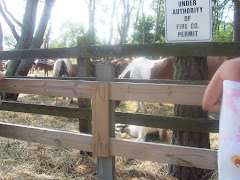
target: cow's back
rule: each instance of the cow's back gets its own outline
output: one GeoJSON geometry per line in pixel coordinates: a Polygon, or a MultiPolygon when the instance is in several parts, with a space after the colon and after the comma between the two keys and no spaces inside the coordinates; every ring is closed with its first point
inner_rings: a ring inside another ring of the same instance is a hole
{"type": "Polygon", "coordinates": [[[150,79],[173,79],[173,57],[171,56],[169,57],[167,57],[164,61],[156,62],[154,67],[153,67],[151,71],[151,75],[150,79]]]}
{"type": "Polygon", "coordinates": [[[209,56],[207,57],[208,69],[208,80],[211,80],[213,76],[217,70],[221,65],[223,63],[228,60],[236,58],[236,57],[220,56],[209,56]]]}

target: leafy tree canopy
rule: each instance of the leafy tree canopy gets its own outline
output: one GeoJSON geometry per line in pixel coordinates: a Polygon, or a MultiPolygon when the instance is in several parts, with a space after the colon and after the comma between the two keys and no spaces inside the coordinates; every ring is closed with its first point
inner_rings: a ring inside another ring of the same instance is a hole
{"type": "Polygon", "coordinates": [[[219,30],[215,30],[213,33],[213,36],[212,41],[215,42],[233,42],[233,27],[232,23],[227,23],[224,25],[225,24],[221,24],[219,30]]]}
{"type": "Polygon", "coordinates": [[[64,22],[61,27],[61,31],[55,39],[51,41],[49,45],[51,49],[52,48],[57,48],[68,47],[72,47],[77,46],[77,37],[80,36],[86,35],[86,31],[84,26],[82,24],[69,22],[64,22]]]}

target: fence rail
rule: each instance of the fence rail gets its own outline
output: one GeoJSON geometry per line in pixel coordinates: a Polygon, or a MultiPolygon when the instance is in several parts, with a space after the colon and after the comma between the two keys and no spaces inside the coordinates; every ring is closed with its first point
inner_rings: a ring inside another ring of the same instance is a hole
{"type": "MultiPolygon", "coordinates": [[[[219,120],[214,119],[196,118],[163,116],[153,115],[141,114],[127,113],[115,112],[115,119],[116,123],[129,124],[157,128],[164,128],[173,130],[177,130],[197,132],[204,132],[219,133],[219,120]]],[[[2,105],[0,106],[0,110],[27,113],[31,113],[45,115],[56,116],[60,116],[70,118],[84,118],[91,121],[92,110],[87,108],[76,108],[64,107],[44,105],[32,104],[23,103],[15,102],[10,102],[2,101],[2,105]]]]}
{"type": "MultiPolygon", "coordinates": [[[[162,144],[146,143],[142,143],[114,138],[110,138],[110,156],[119,156],[136,159],[152,161],[156,162],[165,163],[190,167],[194,167],[213,170],[217,169],[217,151],[208,149],[187,147],[178,146],[162,144]]],[[[90,152],[93,152],[93,138],[91,135],[76,133],[55,130],[43,128],[39,128],[28,126],[18,125],[6,123],[0,123],[0,136],[34,142],[45,144],[72,149],[77,149],[90,152]]]]}
{"type": "Polygon", "coordinates": [[[240,47],[240,43],[221,43],[204,42],[200,43],[167,43],[155,44],[121,45],[116,45],[94,46],[84,46],[69,48],[42,49],[26,50],[22,50],[0,51],[0,59],[13,59],[17,60],[24,59],[43,59],[66,58],[86,58],[93,57],[91,58],[100,57],[116,57],[139,56],[240,56],[240,52],[239,51],[240,47]]]}
{"type": "MultiPolygon", "coordinates": [[[[193,105],[201,105],[203,95],[205,91],[206,87],[205,85],[186,85],[164,84],[157,84],[135,83],[129,83],[109,82],[110,94],[110,100],[120,100],[139,101],[143,101],[157,103],[168,103],[172,104],[193,105]],[[146,96],[146,91],[148,93],[146,96]]],[[[36,80],[30,79],[12,79],[7,79],[0,83],[0,88],[1,92],[16,93],[35,94],[51,96],[78,97],[76,98],[92,98],[92,89],[95,84],[96,86],[97,81],[67,80],[59,80],[37,79],[36,80]]]]}
{"type": "MultiPolygon", "coordinates": [[[[115,156],[119,156],[144,160],[149,160],[163,163],[214,170],[217,169],[217,151],[208,149],[159,144],[149,143],[142,143],[119,139],[112,137],[108,131],[104,131],[103,124],[108,125],[109,122],[116,122],[146,126],[198,132],[218,132],[218,120],[194,118],[168,117],[138,114],[120,113],[115,113],[115,121],[110,118],[110,102],[116,100],[143,101],[157,103],[164,103],[188,105],[201,105],[203,95],[205,91],[208,81],[191,82],[179,81],[157,80],[146,81],[144,80],[122,80],[116,79],[116,82],[104,82],[93,79],[71,78],[73,79],[17,78],[7,78],[0,83],[0,91],[10,93],[20,93],[53,96],[60,96],[80,98],[92,98],[93,104],[93,109],[72,108],[40,105],[34,105],[12,102],[2,102],[0,110],[16,111],[19,112],[44,114],[48,115],[74,117],[78,118],[82,116],[93,122],[93,135],[61,131],[49,129],[5,123],[0,123],[0,136],[41,143],[56,146],[92,152],[97,156],[101,158],[115,156]],[[41,106],[41,111],[37,109],[41,106]],[[106,153],[103,148],[107,148],[106,153]]],[[[240,43],[179,43],[177,44],[157,44],[127,45],[101,46],[83,46],[72,48],[50,49],[24,50],[0,51],[0,59],[12,59],[17,60],[21,59],[54,58],[76,58],[134,56],[167,56],[171,55],[176,56],[240,56],[240,43]]],[[[108,129],[111,131],[111,125],[108,129]]]]}
{"type": "MultiPolygon", "coordinates": [[[[53,95],[91,98],[98,103],[97,107],[102,106],[97,97],[93,98],[92,95],[97,93],[91,92],[97,87],[102,87],[103,91],[107,90],[105,93],[109,94],[105,100],[129,100],[148,101],[174,103],[195,105],[200,104],[203,93],[206,88],[206,85],[184,85],[162,84],[125,83],[106,82],[74,80],[61,80],[33,79],[7,78],[0,83],[0,89],[2,92],[35,94],[54,96],[53,95]],[[151,95],[143,97],[146,93],[147,90],[151,95]]],[[[131,142],[124,140],[120,140],[111,138],[109,142],[110,150],[109,155],[114,156],[122,156],[145,160],[149,160],[185,166],[209,169],[216,169],[217,152],[213,150],[196,148],[174,146],[170,145],[131,142]]],[[[19,139],[41,143],[69,148],[74,148],[86,151],[94,152],[93,144],[94,140],[91,135],[84,135],[76,133],[65,132],[11,124],[1,123],[0,126],[0,135],[6,137],[19,139]]],[[[186,129],[196,127],[197,120],[189,119],[185,119],[185,123],[179,126],[186,129]],[[192,127],[184,126],[189,123],[192,127]]],[[[208,127],[208,122],[218,122],[214,120],[207,121],[199,119],[200,125],[202,122],[203,126],[199,126],[199,129],[208,127]]],[[[156,126],[164,127],[164,120],[166,128],[167,121],[166,117],[156,126]]],[[[179,122],[175,119],[173,123],[175,127],[184,122],[183,121],[179,122]]],[[[139,121],[147,116],[138,115],[139,121]]],[[[95,111],[95,117],[98,117],[99,111],[95,111]]],[[[88,114],[90,110],[85,110],[84,115],[88,114]]],[[[103,92],[100,90],[98,95],[101,96],[103,92]]],[[[8,102],[3,102],[3,106],[8,102]]],[[[119,113],[119,117],[124,115],[119,113]]],[[[103,119],[94,122],[96,122],[103,121],[103,119]]]]}

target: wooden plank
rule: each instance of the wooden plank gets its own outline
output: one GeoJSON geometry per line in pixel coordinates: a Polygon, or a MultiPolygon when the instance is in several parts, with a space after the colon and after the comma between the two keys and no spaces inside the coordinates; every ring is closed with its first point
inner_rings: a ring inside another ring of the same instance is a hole
{"type": "Polygon", "coordinates": [[[36,79],[40,80],[38,79],[57,80],[79,80],[90,81],[94,81],[97,79],[94,77],[38,77],[22,76],[9,76],[6,78],[11,79],[32,79],[32,80],[36,79]]]}
{"type": "MultiPolygon", "coordinates": [[[[132,141],[110,138],[110,156],[120,156],[124,157],[150,161],[164,163],[166,163],[184,166],[201,168],[215,170],[217,169],[217,151],[200,148],[195,148],[162,144],[146,143],[141,143],[132,141]]],[[[0,122],[0,136],[10,138],[22,140],[44,144],[71,149],[77,149],[92,152],[92,141],[93,139],[91,135],[62,131],[21,125],[17,125],[8,123],[4,123],[0,122]]]]}
{"type": "Polygon", "coordinates": [[[127,124],[142,126],[158,128],[161,128],[175,130],[187,131],[196,132],[205,132],[218,133],[219,131],[219,120],[212,119],[198,118],[181,117],[167,116],[162,116],[152,115],[142,114],[124,113],[116,112],[116,123],[127,124]]]}
{"type": "Polygon", "coordinates": [[[239,51],[240,47],[240,43],[232,43],[202,42],[196,43],[170,43],[148,44],[135,44],[115,45],[93,46],[84,46],[69,48],[44,49],[26,50],[22,50],[0,51],[0,59],[43,59],[66,58],[72,58],[107,57],[117,57],[140,56],[240,56],[240,52],[239,51]],[[191,49],[191,51],[188,50],[191,49]]]}
{"type": "Polygon", "coordinates": [[[2,92],[15,93],[36,94],[41,95],[56,96],[73,97],[82,97],[91,98],[92,84],[96,83],[91,81],[86,81],[76,80],[78,81],[70,80],[58,80],[38,79],[39,80],[33,79],[28,79],[22,78],[24,79],[18,78],[17,79],[11,78],[6,78],[5,80],[1,81],[0,86],[0,91],[2,92]]]}
{"type": "MultiPolygon", "coordinates": [[[[136,79],[122,78],[124,79],[115,78],[114,81],[117,82],[122,82],[139,83],[144,83],[165,84],[173,84],[190,85],[208,85],[209,83],[209,81],[205,80],[180,80],[162,79],[148,79],[150,80],[142,79],[136,79]]],[[[40,77],[18,76],[9,76],[6,78],[23,79],[41,79],[64,80],[77,80],[92,81],[96,81],[96,77],[59,77],[61,78],[53,77],[40,77]]]]}
{"type": "Polygon", "coordinates": [[[62,147],[70,149],[77,149],[91,152],[92,150],[92,137],[91,135],[76,133],[64,131],[54,130],[50,129],[33,127],[29,126],[19,125],[7,123],[0,122],[0,136],[10,138],[23,140],[33,142],[44,144],[51,145],[58,147],[62,147]]]}
{"type": "MultiPolygon", "coordinates": [[[[206,132],[219,133],[219,120],[207,119],[202,118],[172,117],[162,116],[143,114],[126,113],[116,112],[115,115],[116,123],[127,124],[158,128],[164,128],[168,129],[177,130],[197,132],[206,132]]],[[[88,119],[88,121],[91,121],[92,110],[87,108],[75,108],[65,107],[53,106],[33,104],[29,104],[16,102],[2,101],[2,105],[0,106],[0,110],[9,111],[28,113],[40,114],[44,115],[59,116],[71,118],[76,118],[83,117],[88,119]]]]}
{"type": "MultiPolygon", "coordinates": [[[[203,95],[205,91],[206,87],[205,85],[185,85],[163,84],[132,83],[124,83],[110,82],[110,100],[119,100],[140,101],[162,103],[178,104],[189,105],[201,105],[203,95]]],[[[39,80],[25,79],[6,79],[0,83],[0,92],[17,93],[36,94],[52,96],[78,97],[81,98],[91,98],[92,94],[92,86],[98,82],[89,81],[85,81],[77,80],[79,81],[67,80],[49,80],[43,79],[39,80]]]]}
{"type": "MultiPolygon", "coordinates": [[[[101,180],[109,179],[107,180],[115,179],[115,158],[114,156],[111,156],[107,157],[97,157],[97,179],[103,179],[101,180]]],[[[110,82],[110,81],[114,81],[115,73],[114,68],[109,64],[97,64],[96,69],[96,80],[110,82]]],[[[109,120],[108,121],[108,127],[109,137],[115,137],[115,102],[111,101],[108,99],[109,103],[108,110],[109,113],[105,115],[107,115],[109,120]]],[[[108,93],[108,98],[109,98],[109,94],[108,93]]]]}
{"type": "Polygon", "coordinates": [[[2,103],[0,107],[0,110],[10,111],[27,113],[31,113],[38,114],[55,116],[59,116],[71,118],[78,118],[80,117],[85,118],[89,120],[91,119],[91,109],[85,108],[79,108],[67,107],[53,106],[45,105],[33,104],[14,102],[6,101],[2,101],[2,103]]]}
{"type": "Polygon", "coordinates": [[[50,59],[69,58],[76,58],[81,56],[80,48],[74,47],[72,48],[61,48],[43,49],[21,50],[17,50],[1,51],[0,54],[1,59],[5,59],[7,60],[12,59],[16,60],[25,59],[50,59]]]}
{"type": "Polygon", "coordinates": [[[93,144],[93,154],[94,156],[107,157],[109,156],[109,84],[105,82],[106,83],[99,83],[95,84],[92,93],[92,124],[93,144]]]}
{"type": "Polygon", "coordinates": [[[127,83],[125,82],[134,83],[146,83],[163,84],[172,84],[189,85],[208,85],[209,83],[209,81],[205,80],[178,80],[162,79],[132,79],[126,78],[120,79],[116,78],[115,81],[116,82],[120,82],[127,83]]]}
{"type": "Polygon", "coordinates": [[[136,159],[170,164],[183,166],[200,168],[204,169],[217,170],[217,150],[211,150],[202,148],[198,148],[179,146],[163,144],[147,143],[142,143],[133,141],[110,138],[110,144],[111,148],[109,153],[114,156],[118,156],[136,159]]]}
{"type": "MultiPolygon", "coordinates": [[[[77,76],[80,77],[89,77],[91,76],[90,71],[91,71],[90,62],[90,58],[78,58],[77,61],[77,71],[78,69],[77,76]]],[[[92,129],[91,121],[88,121],[87,119],[79,117],[79,131],[85,133],[91,133],[92,129]]],[[[78,98],[78,107],[81,108],[91,108],[91,99],[82,98],[78,98]]],[[[77,39],[77,46],[85,45],[91,45],[90,41],[88,36],[79,36],[77,39]]]]}
{"type": "Polygon", "coordinates": [[[197,105],[201,106],[204,93],[206,89],[206,86],[202,85],[193,85],[195,86],[190,85],[158,84],[159,85],[153,84],[148,84],[124,83],[118,83],[114,82],[116,83],[110,83],[111,92],[110,97],[111,100],[119,100],[138,101],[142,101],[156,103],[167,103],[174,104],[193,105],[197,105]]]}

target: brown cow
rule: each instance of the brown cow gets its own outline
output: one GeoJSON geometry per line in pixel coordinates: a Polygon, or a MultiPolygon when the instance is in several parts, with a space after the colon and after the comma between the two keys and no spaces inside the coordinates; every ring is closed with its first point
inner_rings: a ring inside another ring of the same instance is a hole
{"type": "MultiPolygon", "coordinates": [[[[95,74],[96,69],[95,71],[96,67],[96,64],[100,62],[101,61],[90,59],[90,76],[92,77],[96,77],[96,72],[95,74]]],[[[78,72],[76,71],[78,71],[76,62],[73,62],[72,65],[72,77],[77,77],[78,76],[78,72]]]]}
{"type": "MultiPolygon", "coordinates": [[[[72,75],[72,62],[68,59],[58,59],[55,63],[53,69],[53,77],[71,77],[72,75]]],[[[68,98],[68,103],[71,104],[73,104],[73,98],[68,97],[70,98],[68,98]]],[[[57,96],[55,100],[55,104],[57,104],[57,96]]]]}
{"type": "MultiPolygon", "coordinates": [[[[123,72],[119,77],[120,78],[126,77],[127,73],[131,72],[130,73],[130,78],[139,79],[173,79],[173,57],[168,57],[162,60],[154,60],[156,61],[147,60],[144,58],[138,58],[131,63],[123,72]]],[[[214,57],[210,56],[207,58],[208,68],[208,79],[210,80],[214,74],[221,64],[227,60],[232,59],[232,57],[214,57]]],[[[143,127],[132,125],[128,125],[129,132],[132,136],[138,138],[135,140],[140,141],[145,141],[147,133],[151,130],[151,131],[158,130],[155,128],[151,128],[143,127]]],[[[160,134],[161,133],[160,137],[162,138],[166,138],[167,136],[167,131],[164,129],[159,129],[160,134]]],[[[142,101],[143,111],[146,112],[146,108],[144,104],[142,101]]],[[[138,111],[140,108],[140,104],[138,101],[138,106],[136,110],[134,111],[138,111]]],[[[119,125],[116,125],[117,129],[119,125]]]]}
{"type": "Polygon", "coordinates": [[[48,76],[48,71],[52,71],[53,69],[54,63],[50,63],[52,64],[48,63],[47,64],[40,62],[39,62],[35,65],[35,69],[42,68],[44,71],[44,76],[48,76]]]}
{"type": "MultiPolygon", "coordinates": [[[[151,74],[150,79],[173,79],[173,57],[172,56],[164,58],[165,59],[163,62],[155,63],[151,70],[151,74]]],[[[207,57],[208,71],[208,80],[211,80],[214,74],[221,64],[226,61],[237,57],[218,56],[209,56],[207,57]]]]}
{"type": "MultiPolygon", "coordinates": [[[[173,57],[171,56],[163,59],[157,60],[148,60],[142,57],[138,58],[137,58],[130,64],[127,67],[119,77],[120,78],[125,78],[129,77],[129,75],[127,75],[127,73],[131,73],[130,74],[130,78],[135,79],[173,79],[173,57]]],[[[214,74],[221,64],[227,60],[233,59],[235,57],[231,57],[221,56],[223,57],[215,56],[208,56],[207,58],[208,70],[208,81],[209,79],[210,81],[214,74]]],[[[142,101],[143,112],[146,112],[146,108],[144,103],[142,101]]],[[[138,101],[137,109],[135,110],[136,112],[140,110],[140,104],[138,101]]]]}
{"type": "MultiPolygon", "coordinates": [[[[166,61],[162,61],[164,62],[161,64],[156,64],[152,69],[152,73],[150,79],[173,79],[173,57],[171,56],[166,58],[166,61]]],[[[213,76],[216,71],[220,66],[222,63],[228,60],[235,58],[236,57],[218,56],[209,56],[207,57],[208,71],[208,80],[211,80],[213,76]]]]}
{"type": "Polygon", "coordinates": [[[213,76],[217,70],[221,65],[223,63],[228,60],[236,58],[236,57],[219,56],[218,56],[209,56],[207,57],[208,71],[208,80],[211,80],[213,76]]]}

